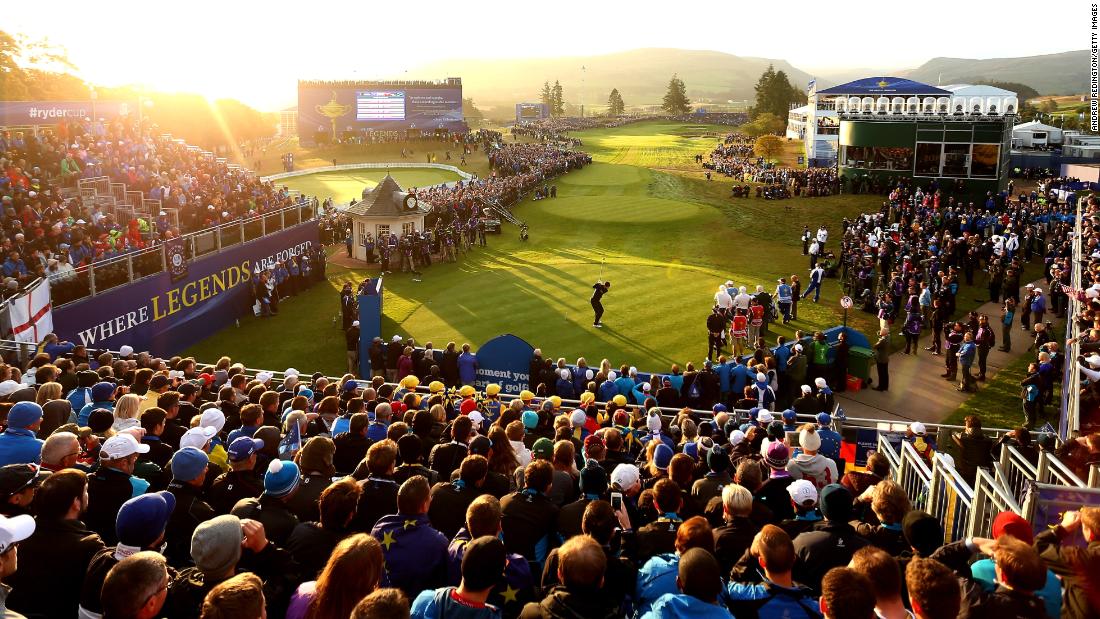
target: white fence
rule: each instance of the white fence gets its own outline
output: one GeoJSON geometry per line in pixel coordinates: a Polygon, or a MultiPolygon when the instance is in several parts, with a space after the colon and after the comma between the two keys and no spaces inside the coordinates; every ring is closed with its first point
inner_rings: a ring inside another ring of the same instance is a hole
{"type": "Polygon", "coordinates": [[[345,164],[304,169],[270,175],[261,178],[262,181],[276,181],[306,175],[324,172],[345,171],[365,169],[376,170],[431,168],[449,171],[454,173],[464,180],[472,180],[475,176],[455,166],[445,164],[429,163],[397,162],[399,163],[363,163],[345,164]]]}

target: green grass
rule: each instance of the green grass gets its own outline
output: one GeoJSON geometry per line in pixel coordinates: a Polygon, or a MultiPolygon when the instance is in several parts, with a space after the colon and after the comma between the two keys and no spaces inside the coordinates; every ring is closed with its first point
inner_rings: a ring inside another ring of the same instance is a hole
{"type": "MultiPolygon", "coordinates": [[[[706,352],[705,322],[716,286],[728,279],[751,288],[758,284],[773,291],[778,277],[809,273],[798,239],[802,226],[826,223],[836,238],[841,218],[873,207],[882,199],[874,195],[792,199],[786,203],[751,199],[729,200],[730,180],[720,176],[707,183],[692,157],[709,151],[726,128],[669,123],[640,123],[618,128],[577,133],[597,163],[558,179],[558,199],[522,202],[514,212],[530,226],[530,241],[520,241],[514,227],[506,227],[502,236],[490,236],[488,249],[475,249],[456,264],[434,264],[419,283],[400,273],[387,277],[383,327],[384,334],[402,333],[441,346],[450,340],[478,345],[500,333],[514,333],[553,356],[603,358],[655,371],[690,361],[701,362],[706,352]],[[614,285],[605,299],[605,329],[593,329],[588,298],[601,272],[614,285]]],[[[329,282],[283,305],[281,316],[269,321],[249,318],[186,351],[199,359],[214,359],[225,353],[254,367],[307,366],[331,373],[344,366],[342,333],[331,325],[343,281],[359,281],[377,271],[329,267],[329,282]],[[271,338],[271,326],[294,324],[293,332],[271,338]]],[[[803,303],[795,328],[820,329],[841,323],[837,281],[828,279],[820,305],[803,303]]],[[[870,315],[854,313],[849,324],[868,332],[874,321],[870,315]]],[[[793,336],[793,328],[775,326],[772,333],[793,336]]]]}
{"type": "Polygon", "coordinates": [[[402,188],[421,187],[460,180],[460,176],[447,170],[427,168],[397,168],[391,171],[368,169],[337,172],[321,172],[280,180],[279,184],[301,191],[304,195],[317,196],[323,199],[330,196],[338,203],[345,203],[352,199],[360,199],[364,188],[376,185],[389,172],[402,188]]]}

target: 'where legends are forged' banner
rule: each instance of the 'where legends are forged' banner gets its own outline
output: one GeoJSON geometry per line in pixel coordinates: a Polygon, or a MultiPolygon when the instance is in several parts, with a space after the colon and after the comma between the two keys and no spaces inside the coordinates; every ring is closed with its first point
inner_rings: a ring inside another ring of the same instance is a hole
{"type": "Polygon", "coordinates": [[[314,220],[196,260],[189,264],[185,278],[174,282],[168,271],[128,285],[117,287],[101,295],[65,305],[53,311],[54,331],[61,339],[92,348],[117,350],[122,344],[165,357],[179,352],[251,312],[251,284],[255,270],[304,251],[319,242],[318,223],[314,220]]]}

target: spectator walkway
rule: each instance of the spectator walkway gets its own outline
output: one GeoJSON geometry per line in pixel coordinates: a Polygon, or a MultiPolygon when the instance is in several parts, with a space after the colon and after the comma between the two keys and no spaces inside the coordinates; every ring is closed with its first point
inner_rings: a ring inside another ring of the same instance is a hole
{"type": "MultiPolygon", "coordinates": [[[[955,411],[971,394],[957,391],[958,381],[949,382],[941,376],[945,371],[944,355],[935,356],[924,349],[932,344],[932,336],[929,329],[919,342],[919,350],[916,356],[903,354],[903,349],[892,354],[890,362],[890,390],[885,392],[874,391],[871,387],[877,386],[877,372],[872,361],[871,368],[872,385],[856,393],[846,392],[837,394],[838,401],[848,417],[881,419],[885,421],[902,422],[916,421],[938,423],[955,411]]],[[[1033,332],[1026,333],[1021,329],[1018,310],[1012,333],[1012,349],[1010,353],[1001,352],[1000,304],[985,303],[975,310],[988,316],[996,331],[997,342],[988,355],[986,381],[977,383],[979,391],[994,377],[999,370],[1027,353],[1033,337],[1033,332]]],[[[893,340],[902,340],[900,322],[896,322],[890,336],[893,340]]],[[[1032,283],[1048,292],[1045,280],[1040,279],[1032,283]]],[[[984,288],[976,287],[966,292],[984,292],[984,288]]],[[[977,375],[976,361],[972,372],[977,375]]],[[[1021,409],[1020,418],[1022,424],[1023,414],[1021,409]]]]}

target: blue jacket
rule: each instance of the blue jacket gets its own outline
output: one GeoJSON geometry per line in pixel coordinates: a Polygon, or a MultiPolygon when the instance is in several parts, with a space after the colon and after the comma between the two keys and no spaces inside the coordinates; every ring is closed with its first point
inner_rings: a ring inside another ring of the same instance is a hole
{"type": "Polygon", "coordinates": [[[831,459],[836,460],[840,458],[840,454],[842,438],[838,433],[831,429],[819,426],[817,432],[821,441],[819,453],[824,456],[831,459]]]}
{"type": "Polygon", "coordinates": [[[577,399],[577,394],[574,392],[573,383],[569,380],[560,377],[555,383],[556,394],[563,399],[568,400],[572,400],[577,399]]]}
{"type": "Polygon", "coordinates": [[[730,391],[738,397],[744,392],[744,388],[749,384],[750,373],[747,367],[738,363],[731,371],[731,380],[730,391]]]}
{"type": "Polygon", "coordinates": [[[598,387],[597,399],[601,402],[608,402],[612,400],[614,396],[618,394],[618,388],[614,381],[606,380],[598,387]]]}
{"type": "Polygon", "coordinates": [[[619,376],[615,382],[617,393],[629,397],[635,385],[635,381],[628,376],[619,376]]]}
{"type": "Polygon", "coordinates": [[[77,415],[76,423],[82,427],[87,426],[89,417],[92,411],[99,408],[103,408],[113,412],[114,402],[110,401],[106,401],[102,402],[93,402],[82,407],[77,415]]]}
{"type": "Polygon", "coordinates": [[[776,348],[774,354],[776,361],[776,369],[781,372],[786,372],[788,361],[792,353],[790,347],[784,345],[776,348]]]}
{"type": "Polygon", "coordinates": [[[451,596],[456,587],[447,587],[436,590],[429,589],[421,592],[413,601],[410,611],[410,619],[500,619],[501,615],[500,610],[494,606],[487,604],[481,607],[473,607],[454,600],[451,596]]]}
{"type": "Polygon", "coordinates": [[[430,525],[426,514],[413,515],[391,514],[378,520],[371,533],[383,546],[385,571],[382,585],[400,588],[410,597],[425,589],[433,589],[446,583],[447,576],[448,556],[447,551],[448,543],[446,538],[430,525]]]}
{"type": "Polygon", "coordinates": [[[81,411],[85,405],[91,402],[91,387],[78,387],[69,392],[69,394],[65,398],[70,402],[72,411],[81,411]]]}
{"type": "Polygon", "coordinates": [[[674,593],[662,595],[653,605],[651,610],[642,616],[642,619],[729,619],[732,615],[727,609],[720,605],[707,603],[690,595],[674,593]]]}
{"type": "MultiPolygon", "coordinates": [[[[522,608],[524,603],[533,600],[535,583],[529,563],[521,554],[507,553],[504,579],[491,592],[488,602],[501,609],[509,610],[508,606],[512,605],[517,614],[522,608]]],[[[465,526],[456,535],[448,547],[449,566],[448,575],[449,584],[456,585],[461,582],[461,564],[467,544],[471,541],[471,537],[465,526]]]]}
{"type": "Polygon", "coordinates": [[[678,553],[668,553],[655,556],[649,559],[638,571],[636,583],[636,595],[635,606],[637,615],[649,613],[658,599],[667,594],[674,594],[678,593],[676,582],[680,557],[678,553]]]}
{"type": "Polygon", "coordinates": [[[730,391],[730,380],[733,367],[730,362],[718,364],[714,367],[714,371],[718,375],[721,393],[726,393],[730,391]]]}
{"type": "Polygon", "coordinates": [[[734,617],[756,615],[758,619],[796,619],[807,618],[817,619],[821,617],[818,600],[809,589],[799,586],[792,588],[782,587],[766,580],[761,584],[730,583],[725,592],[729,611],[734,617]]]}
{"type": "Polygon", "coordinates": [[[960,357],[959,358],[961,365],[967,367],[971,366],[973,363],[976,351],[976,347],[973,341],[968,342],[962,342],[959,353],[960,357]]]}
{"type": "Polygon", "coordinates": [[[41,460],[41,451],[44,441],[37,438],[34,431],[23,429],[9,428],[0,435],[0,466],[11,464],[23,464],[30,463],[39,464],[41,460]]]}
{"type": "Polygon", "coordinates": [[[476,356],[471,353],[465,352],[460,354],[457,360],[460,381],[465,384],[473,384],[476,377],[477,363],[476,356]]]}

